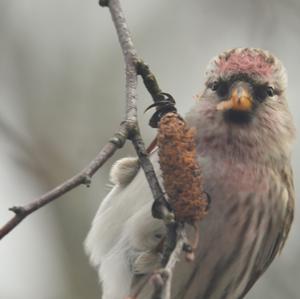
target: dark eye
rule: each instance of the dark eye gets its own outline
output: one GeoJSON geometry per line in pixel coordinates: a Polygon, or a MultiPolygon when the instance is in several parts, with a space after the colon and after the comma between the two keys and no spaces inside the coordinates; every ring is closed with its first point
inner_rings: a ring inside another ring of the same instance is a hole
{"type": "Polygon", "coordinates": [[[208,86],[211,90],[216,91],[218,86],[218,82],[216,81],[213,82],[208,85],[208,86]]]}
{"type": "Polygon", "coordinates": [[[209,88],[217,93],[219,97],[226,97],[224,96],[228,95],[229,90],[229,86],[227,82],[223,81],[215,81],[217,82],[212,82],[209,86],[209,88]]]}
{"type": "Polygon", "coordinates": [[[262,86],[256,86],[255,89],[255,97],[259,102],[263,102],[267,97],[273,97],[275,94],[274,88],[270,86],[260,85],[262,86]]]}
{"type": "Polygon", "coordinates": [[[266,92],[269,97],[273,97],[275,94],[274,88],[270,86],[268,86],[266,90],[266,92]]]}
{"type": "Polygon", "coordinates": [[[216,91],[219,97],[224,97],[228,95],[229,91],[229,86],[227,82],[221,81],[218,85],[217,89],[216,91]]]}

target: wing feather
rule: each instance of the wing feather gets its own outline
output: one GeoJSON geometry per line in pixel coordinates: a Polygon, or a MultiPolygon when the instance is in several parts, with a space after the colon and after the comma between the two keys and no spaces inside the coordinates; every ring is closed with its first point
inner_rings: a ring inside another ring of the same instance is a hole
{"type": "MultiPolygon", "coordinates": [[[[286,167],[282,168],[279,172],[279,180],[280,184],[279,193],[281,195],[288,194],[284,197],[288,198],[280,198],[276,199],[284,202],[283,207],[285,208],[283,221],[277,232],[275,231],[277,235],[274,241],[270,242],[270,235],[272,235],[272,232],[268,231],[263,239],[261,248],[262,252],[261,253],[256,260],[250,279],[245,288],[239,299],[242,299],[248,292],[259,278],[266,270],[270,265],[276,256],[280,253],[283,248],[285,244],[293,221],[294,213],[295,191],[294,193],[293,172],[289,163],[286,167]]],[[[274,237],[271,238],[274,240],[274,237]]]]}

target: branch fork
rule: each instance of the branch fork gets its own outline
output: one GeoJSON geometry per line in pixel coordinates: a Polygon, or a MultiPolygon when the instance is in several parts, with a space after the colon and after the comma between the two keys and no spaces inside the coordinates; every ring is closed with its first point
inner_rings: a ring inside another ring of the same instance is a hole
{"type": "MultiPolygon", "coordinates": [[[[0,240],[14,229],[22,220],[35,211],[65,194],[80,185],[90,186],[92,177],[113,154],[124,145],[127,139],[131,141],[136,151],[153,195],[154,201],[152,209],[153,217],[158,218],[163,220],[167,228],[167,234],[163,246],[162,268],[155,272],[151,277],[154,288],[152,299],[170,299],[171,283],[172,275],[176,264],[182,251],[187,252],[187,255],[192,254],[194,247],[188,244],[185,234],[184,224],[177,221],[169,203],[166,199],[155,173],[140,133],[137,118],[137,78],[139,74],[142,78],[145,86],[154,101],[153,107],[157,110],[149,122],[151,126],[156,127],[162,115],[169,111],[176,113],[175,102],[171,95],[162,92],[155,77],[151,72],[149,68],[143,61],[138,58],[136,50],[134,47],[124,14],[120,5],[120,0],[99,0],[100,6],[109,8],[122,51],[126,69],[126,108],[124,120],[120,125],[119,129],[116,133],[99,152],[95,158],[84,168],[80,172],[43,195],[24,206],[15,206],[8,209],[15,214],[4,226],[0,228],[0,240]]],[[[135,291],[130,293],[138,294],[135,291]]]]}

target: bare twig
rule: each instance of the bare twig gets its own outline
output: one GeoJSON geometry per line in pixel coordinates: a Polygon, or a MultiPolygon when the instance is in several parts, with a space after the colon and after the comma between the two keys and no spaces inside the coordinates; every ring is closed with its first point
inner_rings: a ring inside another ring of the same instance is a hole
{"type": "Polygon", "coordinates": [[[143,79],[144,84],[147,90],[151,95],[153,99],[154,102],[157,102],[163,100],[163,94],[153,73],[151,73],[149,66],[146,64],[141,60],[139,60],[137,64],[137,71],[138,73],[143,79]]]}
{"type": "Polygon", "coordinates": [[[171,299],[171,283],[172,277],[174,270],[176,264],[179,259],[185,240],[185,234],[183,225],[174,225],[168,228],[168,234],[172,235],[171,241],[172,239],[172,244],[173,250],[169,253],[168,260],[162,262],[166,264],[156,273],[155,272],[153,279],[152,279],[154,287],[154,291],[152,295],[151,299],[171,299]]]}
{"type": "MultiPolygon", "coordinates": [[[[174,215],[170,211],[170,207],[165,198],[145,149],[144,143],[139,132],[138,126],[136,121],[135,130],[131,132],[130,138],[134,146],[151,189],[154,199],[152,211],[153,216],[164,220],[167,227],[167,233],[164,245],[162,264],[164,268],[160,276],[165,283],[161,284],[161,288],[155,287],[153,295],[153,299],[170,299],[171,281],[172,273],[184,243],[182,237],[183,226],[177,224],[174,220],[174,215]]],[[[109,7],[122,49],[126,67],[127,104],[135,104],[136,99],[137,71],[143,78],[144,84],[151,95],[155,103],[165,100],[165,96],[161,91],[155,78],[147,66],[142,61],[138,59],[128,28],[127,23],[122,11],[119,0],[100,0],[100,5],[109,7]]],[[[136,114],[132,116],[136,120],[136,114]]]]}
{"type": "Polygon", "coordinates": [[[125,122],[120,127],[119,131],[115,135],[101,150],[95,158],[82,170],[77,174],[41,196],[26,205],[22,206],[16,206],[9,209],[16,214],[0,229],[0,240],[5,236],[17,226],[22,220],[35,211],[47,204],[60,197],[66,193],[80,185],[84,185],[89,186],[91,182],[91,178],[99,169],[114,153],[117,149],[122,147],[126,140],[128,132],[125,122]]]}
{"type": "Polygon", "coordinates": [[[133,135],[130,137],[140,161],[142,167],[146,175],[147,180],[151,188],[154,199],[154,203],[152,207],[152,215],[157,218],[164,220],[166,224],[172,222],[174,219],[174,215],[171,211],[170,205],[166,200],[160,185],[155,174],[152,164],[149,159],[142,139],[140,133],[133,135]]]}
{"type": "Polygon", "coordinates": [[[126,118],[128,122],[133,125],[134,130],[137,126],[137,81],[136,62],[138,61],[137,54],[135,49],[128,29],[127,24],[120,5],[119,1],[112,0],[108,1],[105,1],[105,4],[109,6],[109,7],[113,22],[115,26],[122,51],[124,59],[126,76],[126,118]]]}
{"type": "Polygon", "coordinates": [[[95,173],[114,153],[119,148],[123,146],[127,139],[131,140],[136,151],[152,192],[154,199],[154,203],[152,211],[154,217],[160,218],[164,220],[167,227],[167,234],[164,245],[162,265],[163,269],[156,273],[156,278],[162,282],[159,284],[154,281],[155,290],[154,288],[153,299],[169,299],[172,273],[181,251],[183,247],[183,225],[179,224],[174,221],[174,216],[168,203],[165,198],[147,153],[144,143],[140,134],[137,118],[137,78],[138,72],[142,75],[146,87],[152,96],[155,103],[162,101],[166,101],[166,94],[162,93],[155,78],[150,72],[148,67],[139,60],[128,29],[126,20],[122,11],[119,0],[100,0],[100,6],[108,6],[117,32],[124,59],[126,71],[126,107],[125,120],[122,122],[119,130],[109,142],[104,146],[95,159],[91,161],[87,167],[74,176],[40,197],[25,206],[19,206],[10,208],[11,211],[15,213],[14,217],[5,224],[0,230],[0,240],[12,230],[26,217],[43,206],[56,199],[78,186],[83,184],[89,186],[92,177],[95,173]]]}
{"type": "Polygon", "coordinates": [[[134,48],[124,15],[120,6],[120,2],[115,0],[108,1],[101,1],[101,5],[108,5],[113,19],[123,53],[126,69],[126,108],[125,119],[122,123],[119,130],[111,140],[104,146],[95,159],[91,161],[87,167],[74,176],[48,192],[24,206],[16,206],[9,209],[16,214],[0,229],[0,240],[14,229],[22,220],[35,211],[73,189],[82,184],[89,185],[92,177],[99,169],[114,153],[117,149],[123,146],[127,138],[131,139],[138,154],[141,159],[141,164],[144,170],[154,197],[155,202],[159,203],[162,212],[156,214],[156,217],[172,219],[172,215],[165,199],[161,188],[156,177],[153,167],[146,153],[144,143],[140,134],[137,119],[137,96],[136,92],[137,86],[137,77],[136,64],[138,60],[135,48],[134,48]]]}
{"type": "Polygon", "coordinates": [[[137,119],[137,107],[136,103],[137,95],[137,66],[139,65],[139,61],[136,50],[133,44],[131,36],[119,0],[111,0],[107,1],[100,1],[100,5],[109,7],[113,22],[115,26],[122,51],[126,68],[126,87],[127,119],[130,123],[132,127],[129,136],[134,146],[152,192],[154,198],[153,213],[154,217],[170,221],[173,217],[170,207],[165,199],[164,195],[154,171],[152,164],[150,161],[146,152],[144,143],[139,130],[137,119]]]}

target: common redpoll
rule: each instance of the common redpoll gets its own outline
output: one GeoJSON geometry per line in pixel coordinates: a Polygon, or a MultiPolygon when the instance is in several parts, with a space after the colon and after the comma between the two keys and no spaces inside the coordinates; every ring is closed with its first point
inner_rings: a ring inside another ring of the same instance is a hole
{"type": "MultiPolygon", "coordinates": [[[[204,92],[198,97],[197,102],[185,119],[188,124],[196,128],[196,143],[198,159],[203,176],[204,189],[211,199],[210,212],[199,225],[200,241],[193,264],[181,261],[176,265],[172,282],[172,299],[242,299],[281,250],[285,242],[293,219],[294,199],[293,177],[290,162],[291,148],[294,135],[294,127],[285,96],[287,81],[286,72],[280,61],[268,52],[260,49],[246,48],[239,48],[222,53],[211,61],[208,66],[204,92]]],[[[115,186],[102,202],[93,222],[85,244],[91,262],[98,270],[103,292],[102,299],[120,299],[129,295],[132,278],[136,275],[148,274],[159,267],[161,255],[156,249],[166,233],[164,224],[150,215],[153,198],[143,173],[136,158],[126,158],[116,162],[111,171],[111,178],[115,186]]],[[[160,173],[157,155],[156,151],[150,156],[157,172],[160,173]]],[[[138,297],[142,299],[150,298],[151,288],[146,288],[138,297]]]]}

